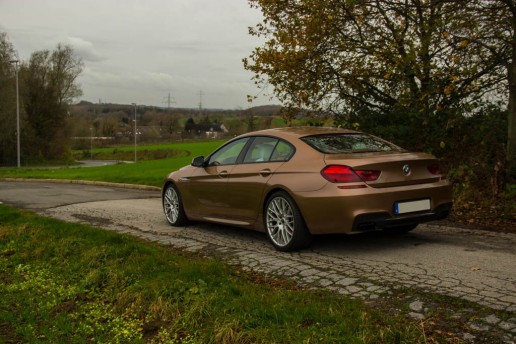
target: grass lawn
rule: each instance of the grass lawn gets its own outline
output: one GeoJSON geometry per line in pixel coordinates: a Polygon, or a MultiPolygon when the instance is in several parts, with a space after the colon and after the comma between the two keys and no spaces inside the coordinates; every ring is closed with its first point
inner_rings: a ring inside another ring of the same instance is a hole
{"type": "MultiPolygon", "coordinates": [[[[113,182],[156,186],[160,187],[165,176],[169,173],[191,163],[192,158],[201,155],[206,156],[223,144],[223,141],[207,141],[205,142],[183,143],[163,145],[143,146],[138,147],[140,151],[139,154],[143,154],[145,150],[149,151],[161,149],[167,149],[183,152],[174,157],[165,159],[140,161],[135,164],[121,164],[97,167],[91,167],[83,168],[79,167],[55,169],[33,169],[29,168],[15,169],[0,169],[0,177],[29,178],[43,178],[62,179],[85,180],[113,182]]],[[[132,147],[128,146],[119,148],[116,150],[125,151],[131,151],[132,147]]],[[[104,152],[113,151],[113,148],[99,150],[104,152]]]]}
{"type": "Polygon", "coordinates": [[[272,343],[422,343],[426,341],[421,330],[401,317],[391,316],[351,299],[325,292],[300,290],[290,283],[269,279],[265,282],[216,260],[171,251],[167,248],[131,237],[83,225],[66,223],[0,205],[0,342],[47,343],[272,343]]]}

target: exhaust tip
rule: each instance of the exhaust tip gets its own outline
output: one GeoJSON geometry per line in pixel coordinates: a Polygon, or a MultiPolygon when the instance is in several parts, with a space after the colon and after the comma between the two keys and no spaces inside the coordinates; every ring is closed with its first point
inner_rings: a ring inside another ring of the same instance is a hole
{"type": "Polygon", "coordinates": [[[357,226],[357,230],[360,231],[371,231],[376,229],[376,224],[373,222],[365,222],[367,223],[362,223],[357,226]]]}

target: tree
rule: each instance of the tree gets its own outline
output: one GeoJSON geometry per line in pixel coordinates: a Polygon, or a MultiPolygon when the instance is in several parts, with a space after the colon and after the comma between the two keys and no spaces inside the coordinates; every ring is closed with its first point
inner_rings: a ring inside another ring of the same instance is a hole
{"type": "Polygon", "coordinates": [[[68,113],[68,106],[74,99],[83,93],[76,81],[82,71],[83,65],[82,60],[74,55],[73,48],[59,44],[53,52],[46,50],[33,53],[29,62],[24,68],[23,72],[24,78],[23,96],[26,114],[31,129],[32,155],[36,157],[40,156],[46,159],[58,159],[64,157],[68,146],[67,141],[68,137],[66,123],[66,117],[68,113]]]}
{"type": "Polygon", "coordinates": [[[510,48],[510,59],[508,59],[507,67],[509,84],[509,104],[508,109],[509,111],[508,124],[507,158],[509,175],[512,181],[516,181],[516,3],[512,0],[500,0],[502,4],[504,4],[509,11],[509,20],[507,24],[509,38],[506,43],[510,48]]]}
{"type": "Polygon", "coordinates": [[[435,0],[431,1],[415,0],[250,0],[251,6],[262,9],[265,21],[250,29],[250,34],[267,39],[264,45],[255,49],[249,58],[243,60],[245,68],[255,73],[255,82],[260,86],[273,84],[277,97],[288,105],[332,113],[342,124],[355,115],[375,115],[380,121],[394,118],[411,128],[408,132],[413,139],[413,148],[422,148],[441,140],[435,133],[444,135],[442,129],[453,123],[453,117],[474,111],[492,100],[506,97],[507,75],[503,61],[506,57],[503,50],[495,52],[486,45],[470,43],[482,39],[479,34],[488,22],[478,23],[471,19],[469,1],[435,0]]]}
{"type": "Polygon", "coordinates": [[[478,44],[482,45],[491,50],[493,54],[499,60],[503,61],[507,72],[508,88],[508,128],[507,151],[507,169],[509,178],[516,183],[516,4],[514,0],[498,0],[496,1],[481,1],[474,7],[472,12],[477,12],[479,16],[478,20],[484,23],[483,28],[485,31],[486,40],[479,41],[478,44]]]}
{"type": "Polygon", "coordinates": [[[0,148],[0,165],[7,165],[16,163],[16,100],[15,77],[15,65],[10,61],[18,60],[13,46],[9,40],[6,33],[0,32],[0,124],[0,148]]]}
{"type": "Polygon", "coordinates": [[[479,51],[487,51],[486,57],[491,59],[493,65],[497,65],[498,69],[502,70],[504,74],[503,91],[498,93],[500,100],[507,101],[507,142],[506,147],[507,175],[510,180],[516,181],[516,48],[516,4],[514,0],[478,0],[465,2],[465,9],[473,33],[468,35],[460,30],[450,33],[450,37],[456,40],[467,43],[479,51]]]}
{"type": "Polygon", "coordinates": [[[512,181],[516,181],[516,3],[512,0],[500,0],[509,10],[508,32],[510,37],[506,44],[510,46],[510,51],[511,53],[509,61],[507,65],[509,85],[509,104],[508,109],[509,111],[508,124],[507,158],[509,175],[512,181]]]}

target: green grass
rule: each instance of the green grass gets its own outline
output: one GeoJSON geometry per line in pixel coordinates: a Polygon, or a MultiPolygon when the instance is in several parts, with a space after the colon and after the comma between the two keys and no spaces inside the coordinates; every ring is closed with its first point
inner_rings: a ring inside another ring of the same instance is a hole
{"type": "Polygon", "coordinates": [[[402,319],[388,316],[357,301],[324,292],[298,290],[293,285],[268,279],[269,283],[257,283],[255,278],[213,259],[203,259],[184,253],[174,253],[165,247],[141,241],[132,237],[86,226],[49,219],[0,205],[0,342],[82,343],[87,342],[118,343],[378,343],[416,343],[425,341],[420,330],[402,319]]]}
{"type": "MultiPolygon", "coordinates": [[[[177,143],[157,144],[141,145],[137,145],[137,152],[147,150],[170,149],[176,149],[189,151],[198,153],[203,151],[205,149],[202,147],[213,147],[213,144],[216,148],[226,141],[220,140],[213,140],[211,141],[201,141],[197,142],[177,143]]],[[[123,151],[134,152],[134,146],[130,145],[126,145],[128,146],[112,147],[94,148],[92,153],[108,153],[114,150],[119,151],[123,151]]]]}
{"type": "MultiPolygon", "coordinates": [[[[140,161],[135,164],[120,164],[100,167],[49,169],[32,169],[28,168],[16,169],[0,169],[0,177],[23,178],[42,178],[61,179],[84,180],[113,182],[157,186],[161,186],[164,177],[169,173],[191,163],[193,157],[201,155],[207,155],[223,144],[223,141],[208,141],[202,142],[147,146],[140,146],[139,149],[143,151],[146,150],[169,149],[184,152],[175,157],[166,159],[140,161]]],[[[132,147],[124,147],[116,149],[130,151],[132,147]]],[[[107,152],[113,151],[113,148],[105,149],[101,149],[107,152]]]]}

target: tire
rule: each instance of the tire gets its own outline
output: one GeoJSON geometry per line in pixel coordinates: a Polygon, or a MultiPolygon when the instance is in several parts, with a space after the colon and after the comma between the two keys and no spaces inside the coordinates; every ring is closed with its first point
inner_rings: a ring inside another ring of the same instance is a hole
{"type": "Polygon", "coordinates": [[[392,227],[385,229],[386,232],[390,234],[399,235],[405,234],[415,229],[418,225],[419,224],[413,224],[409,225],[406,225],[402,226],[392,227]]]}
{"type": "Polygon", "coordinates": [[[168,184],[164,192],[162,200],[164,212],[167,220],[172,226],[185,226],[189,221],[184,210],[182,199],[179,192],[177,188],[174,184],[168,184]]]}
{"type": "Polygon", "coordinates": [[[311,242],[311,236],[298,208],[294,201],[286,192],[278,191],[270,196],[266,203],[264,211],[264,224],[266,233],[268,238],[276,249],[280,251],[290,251],[299,250],[308,247],[311,242]]]}

